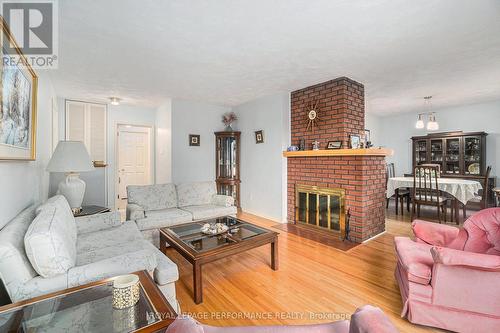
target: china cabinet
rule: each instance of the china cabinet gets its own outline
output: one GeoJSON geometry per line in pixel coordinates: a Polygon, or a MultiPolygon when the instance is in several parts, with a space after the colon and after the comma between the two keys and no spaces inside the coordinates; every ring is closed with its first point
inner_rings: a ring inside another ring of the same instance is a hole
{"type": "Polygon", "coordinates": [[[235,201],[235,205],[240,208],[240,138],[241,132],[231,131],[226,131],[222,132],[215,132],[216,142],[216,176],[217,190],[219,194],[229,195],[233,197],[235,201]]]}
{"type": "MultiPolygon", "coordinates": [[[[486,139],[487,133],[483,132],[475,132],[467,133],[460,131],[454,132],[434,133],[423,136],[418,136],[412,137],[413,163],[413,170],[417,165],[428,164],[438,164],[441,169],[441,177],[452,177],[469,179],[473,179],[484,183],[484,178],[486,170],[486,139]]],[[[494,177],[489,180],[489,186],[494,187],[495,181],[494,177]]],[[[489,198],[489,202],[493,202],[493,198],[489,198]]]]}
{"type": "Polygon", "coordinates": [[[442,176],[456,176],[480,176],[484,175],[486,168],[486,133],[482,132],[467,133],[461,132],[447,132],[445,133],[435,133],[424,136],[413,137],[413,167],[418,165],[431,163],[440,165],[442,176]]]}

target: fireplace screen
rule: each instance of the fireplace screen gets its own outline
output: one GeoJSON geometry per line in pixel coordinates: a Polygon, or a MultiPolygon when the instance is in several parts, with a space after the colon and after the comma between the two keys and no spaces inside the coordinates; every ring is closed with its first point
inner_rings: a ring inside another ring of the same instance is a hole
{"type": "Polygon", "coordinates": [[[320,228],[338,233],[341,239],[345,239],[345,190],[341,189],[321,188],[316,186],[296,185],[296,222],[320,228]]]}

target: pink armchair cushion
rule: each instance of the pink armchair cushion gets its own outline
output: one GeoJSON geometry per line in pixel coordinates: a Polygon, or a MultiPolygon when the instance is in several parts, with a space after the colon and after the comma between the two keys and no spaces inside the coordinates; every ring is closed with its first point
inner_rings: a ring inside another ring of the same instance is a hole
{"type": "Polygon", "coordinates": [[[464,251],[479,253],[485,253],[489,254],[500,255],[500,208],[491,208],[487,209],[484,209],[470,217],[464,224],[464,228],[469,235],[464,247],[464,251]]]}
{"type": "Polygon", "coordinates": [[[438,263],[451,266],[466,266],[483,270],[498,271],[500,272],[500,256],[496,255],[484,254],[462,251],[439,247],[431,247],[431,253],[435,263],[438,263]]]}
{"type": "Polygon", "coordinates": [[[385,315],[381,309],[366,304],[365,306],[358,308],[351,318],[351,323],[345,320],[326,324],[285,326],[258,326],[236,327],[215,327],[200,324],[195,320],[188,316],[182,316],[177,318],[167,329],[165,333],[262,333],[396,333],[398,332],[391,322],[385,315]]]}
{"type": "Polygon", "coordinates": [[[198,322],[192,318],[188,316],[178,316],[172,324],[170,324],[165,333],[183,333],[187,332],[192,333],[204,333],[203,326],[198,322]]]}
{"type": "Polygon", "coordinates": [[[398,331],[394,326],[390,320],[388,319],[380,308],[369,305],[365,305],[364,307],[358,308],[351,318],[349,333],[397,333],[398,331]]]}
{"type": "Polygon", "coordinates": [[[255,332],[262,333],[349,333],[349,321],[339,321],[330,323],[313,325],[278,326],[255,326],[216,327],[201,324],[189,316],[183,316],[177,318],[167,329],[165,333],[246,333],[251,333],[255,332]]]}
{"type": "Polygon", "coordinates": [[[423,243],[417,243],[406,237],[395,237],[395,243],[398,260],[406,272],[407,278],[410,281],[424,285],[428,285],[430,283],[432,272],[432,267],[434,262],[430,252],[431,246],[423,243]]]}
{"type": "Polygon", "coordinates": [[[412,224],[412,228],[417,240],[431,245],[440,246],[462,250],[463,249],[467,238],[467,231],[451,226],[418,220],[415,220],[412,224]]]}
{"type": "Polygon", "coordinates": [[[204,326],[204,333],[349,333],[349,321],[338,321],[324,324],[308,325],[300,325],[266,326],[226,327],[222,327],[204,326]]]}

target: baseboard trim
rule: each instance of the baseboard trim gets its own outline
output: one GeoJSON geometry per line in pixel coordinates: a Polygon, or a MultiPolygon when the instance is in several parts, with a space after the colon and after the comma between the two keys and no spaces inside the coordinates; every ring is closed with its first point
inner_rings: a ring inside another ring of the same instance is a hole
{"type": "Polygon", "coordinates": [[[270,217],[257,212],[252,211],[250,210],[242,209],[241,211],[242,213],[246,213],[260,217],[271,221],[277,223],[286,223],[286,221],[280,221],[274,217],[270,217]]]}
{"type": "Polygon", "coordinates": [[[373,236],[366,240],[362,241],[362,244],[375,239],[376,238],[377,238],[382,235],[386,233],[386,230],[384,230],[384,231],[378,234],[373,236]]]}

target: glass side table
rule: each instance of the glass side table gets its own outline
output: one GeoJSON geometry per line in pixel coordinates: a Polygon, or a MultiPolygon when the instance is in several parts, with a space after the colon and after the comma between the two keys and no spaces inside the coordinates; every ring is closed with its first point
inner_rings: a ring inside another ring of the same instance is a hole
{"type": "Polygon", "coordinates": [[[112,309],[112,287],[113,279],[108,279],[82,286],[73,288],[28,300],[0,307],[0,332],[62,332],[66,333],[77,332],[117,332],[156,332],[166,328],[176,317],[175,311],[171,307],[147,272],[146,271],[133,273],[139,276],[141,286],[139,302],[135,306],[121,310],[112,309]]]}

